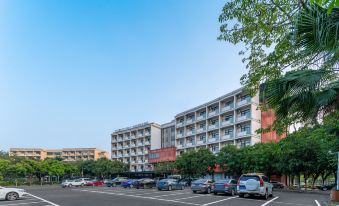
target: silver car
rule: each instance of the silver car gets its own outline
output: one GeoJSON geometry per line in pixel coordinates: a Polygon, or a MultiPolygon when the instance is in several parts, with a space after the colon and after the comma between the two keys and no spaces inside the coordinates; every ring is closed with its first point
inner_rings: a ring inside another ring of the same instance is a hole
{"type": "Polygon", "coordinates": [[[191,183],[191,188],[193,192],[194,193],[201,192],[209,194],[212,190],[212,186],[213,182],[211,179],[199,179],[191,183]]]}
{"type": "Polygon", "coordinates": [[[269,181],[269,180],[266,176],[259,174],[254,174],[245,174],[240,177],[238,181],[237,190],[239,195],[242,199],[245,195],[254,196],[260,196],[267,200],[269,196],[272,197],[273,195],[273,186],[269,181]]]}

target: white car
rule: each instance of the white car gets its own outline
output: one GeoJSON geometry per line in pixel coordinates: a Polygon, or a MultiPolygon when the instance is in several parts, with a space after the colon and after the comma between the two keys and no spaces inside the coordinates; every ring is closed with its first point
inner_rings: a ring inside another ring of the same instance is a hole
{"type": "Polygon", "coordinates": [[[273,186],[269,181],[269,180],[266,176],[259,174],[254,174],[256,173],[252,174],[245,174],[240,177],[238,181],[237,188],[238,193],[241,198],[245,196],[247,194],[251,196],[260,196],[267,200],[269,196],[272,197],[273,195],[273,186]]]}
{"type": "Polygon", "coordinates": [[[16,188],[9,188],[1,187],[0,185],[0,200],[7,200],[11,201],[16,200],[28,195],[28,194],[25,190],[16,188]]]}
{"type": "Polygon", "coordinates": [[[61,185],[64,189],[66,187],[79,186],[85,186],[87,182],[83,179],[77,179],[73,180],[66,180],[61,183],[61,185]]]}

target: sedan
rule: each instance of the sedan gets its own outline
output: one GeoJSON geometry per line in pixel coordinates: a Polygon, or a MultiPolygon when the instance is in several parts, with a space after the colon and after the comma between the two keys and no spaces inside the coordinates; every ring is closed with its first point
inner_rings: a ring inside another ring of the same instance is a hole
{"type": "Polygon", "coordinates": [[[127,180],[127,178],[125,177],[117,177],[113,179],[114,180],[108,181],[106,182],[106,186],[108,187],[112,187],[117,185],[121,185],[122,182],[127,180]]]}
{"type": "Polygon", "coordinates": [[[222,179],[224,180],[219,180],[215,182],[212,186],[213,191],[214,195],[216,195],[220,193],[224,194],[235,195],[237,190],[237,181],[233,179],[222,179]]]}
{"type": "Polygon", "coordinates": [[[128,180],[121,182],[121,186],[124,188],[132,188],[133,186],[133,182],[137,181],[133,179],[128,179],[128,180]]]}
{"type": "Polygon", "coordinates": [[[0,185],[0,200],[6,200],[11,201],[16,200],[28,195],[25,190],[16,188],[9,188],[1,187],[0,185]]]}
{"type": "Polygon", "coordinates": [[[105,183],[101,180],[91,180],[87,182],[86,185],[87,186],[99,186],[104,184],[105,183]]]}
{"type": "Polygon", "coordinates": [[[148,178],[143,178],[145,179],[140,179],[133,182],[133,187],[137,188],[138,189],[142,188],[144,189],[148,188],[152,188],[156,187],[156,183],[155,180],[148,178]]]}
{"type": "Polygon", "coordinates": [[[319,189],[325,191],[330,190],[336,187],[336,184],[334,183],[332,184],[330,184],[319,187],[319,189]]]}
{"type": "Polygon", "coordinates": [[[182,190],[184,189],[184,185],[179,182],[178,180],[174,179],[162,179],[164,180],[160,180],[157,185],[158,190],[166,190],[171,191],[173,189],[178,189],[182,190]]]}
{"type": "Polygon", "coordinates": [[[193,182],[192,181],[191,188],[194,194],[195,193],[200,192],[207,193],[207,194],[211,193],[213,181],[210,179],[199,179],[197,180],[193,182]]]}

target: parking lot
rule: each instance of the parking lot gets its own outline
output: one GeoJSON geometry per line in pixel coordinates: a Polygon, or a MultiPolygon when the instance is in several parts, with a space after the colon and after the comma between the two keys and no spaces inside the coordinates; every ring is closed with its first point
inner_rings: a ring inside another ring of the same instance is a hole
{"type": "Polygon", "coordinates": [[[185,190],[159,191],[155,189],[126,189],[119,187],[110,188],[108,187],[89,187],[63,188],[56,186],[48,186],[44,187],[34,187],[24,188],[32,195],[21,200],[7,202],[9,201],[0,201],[0,206],[6,205],[9,206],[45,206],[49,205],[56,206],[75,206],[79,205],[86,206],[99,206],[113,205],[136,206],[158,205],[163,206],[187,206],[191,205],[200,206],[219,206],[223,205],[236,206],[244,205],[249,206],[264,206],[268,205],[273,206],[324,206],[328,205],[329,195],[323,194],[315,194],[288,192],[281,192],[275,191],[273,197],[267,200],[263,200],[259,198],[240,198],[237,196],[220,195],[216,196],[212,194],[193,194],[191,190],[187,187],[185,190]]]}

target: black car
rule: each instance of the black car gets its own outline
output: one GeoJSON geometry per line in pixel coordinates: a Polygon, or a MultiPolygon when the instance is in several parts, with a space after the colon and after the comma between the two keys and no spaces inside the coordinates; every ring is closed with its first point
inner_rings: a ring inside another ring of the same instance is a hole
{"type": "Polygon", "coordinates": [[[117,177],[111,180],[106,181],[106,183],[105,183],[107,187],[111,187],[119,185],[122,185],[120,184],[128,179],[125,177],[117,177]]]}
{"type": "Polygon", "coordinates": [[[133,181],[133,186],[137,189],[144,188],[142,189],[151,188],[155,188],[156,186],[156,181],[152,179],[148,178],[143,178],[145,179],[140,179],[135,181],[134,183],[133,181]]]}
{"type": "Polygon", "coordinates": [[[237,181],[234,179],[223,179],[215,182],[212,186],[213,191],[214,195],[216,195],[220,193],[223,194],[228,194],[232,196],[236,194],[237,192],[237,181]]]}
{"type": "Polygon", "coordinates": [[[274,189],[280,189],[284,188],[284,186],[281,182],[275,181],[271,181],[271,185],[272,184],[274,189]]]}
{"type": "Polygon", "coordinates": [[[334,182],[333,184],[323,185],[325,186],[320,186],[319,189],[325,191],[330,190],[336,187],[336,185],[334,182]]]}

